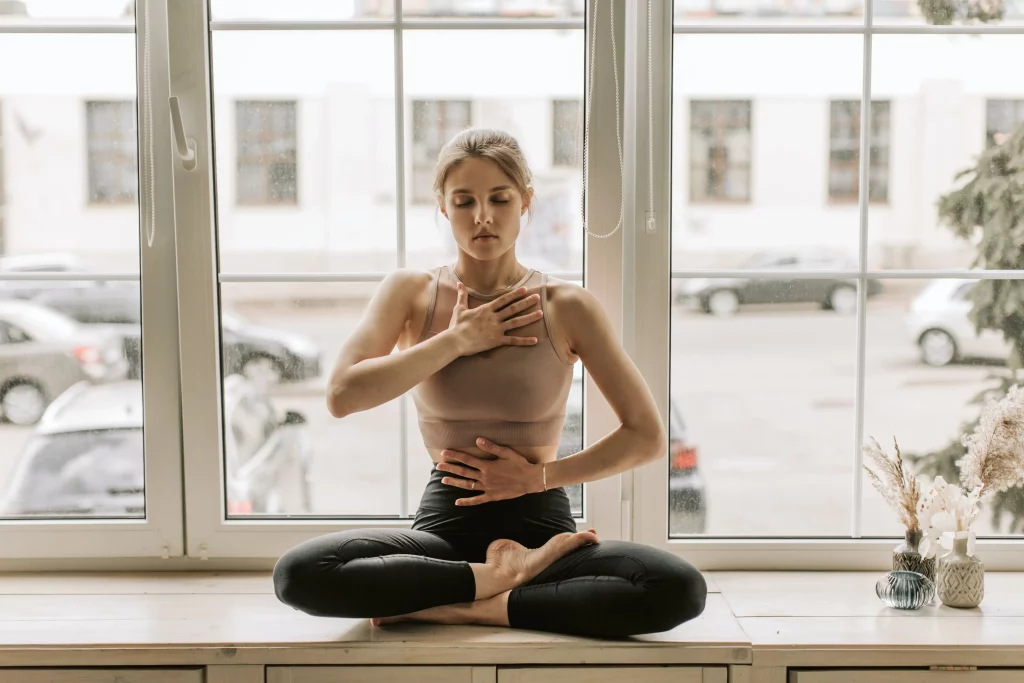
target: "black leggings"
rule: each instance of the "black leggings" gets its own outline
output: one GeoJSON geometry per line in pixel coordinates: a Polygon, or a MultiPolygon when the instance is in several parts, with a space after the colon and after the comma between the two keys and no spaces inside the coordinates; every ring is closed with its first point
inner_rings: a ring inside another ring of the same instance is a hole
{"type": "MultiPolygon", "coordinates": [[[[303,542],[281,557],[274,568],[274,588],[281,602],[314,616],[360,618],[395,616],[442,605],[474,601],[476,586],[469,562],[483,562],[487,546],[494,540],[507,537],[533,549],[559,533],[576,530],[565,491],[558,489],[478,506],[456,507],[453,500],[472,493],[440,483],[443,473],[433,470],[411,530],[354,530],[329,534],[303,542]]],[[[560,558],[528,583],[510,591],[507,616],[511,627],[593,637],[616,638],[668,630],[699,615],[704,608],[708,588],[700,572],[674,554],[638,544],[618,541],[600,541],[560,558]]]]}

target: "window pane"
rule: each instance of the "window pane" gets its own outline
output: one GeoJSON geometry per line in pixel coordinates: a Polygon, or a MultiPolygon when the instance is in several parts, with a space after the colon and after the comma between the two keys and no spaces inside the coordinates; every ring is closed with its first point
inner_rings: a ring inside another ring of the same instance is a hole
{"type": "MultiPolygon", "coordinates": [[[[862,37],[850,35],[676,35],[674,39],[672,200],[673,204],[672,269],[752,267],[750,259],[765,250],[832,251],[840,262],[856,262],[860,218],[856,201],[829,202],[830,186],[856,198],[859,131],[857,107],[831,104],[858,100],[862,81],[862,37]],[[735,60],[738,54],[757,54],[757,60],[735,60]],[[824,60],[807,60],[809,54],[828,55],[824,60]]],[[[882,139],[888,132],[887,120],[878,120],[879,170],[872,176],[876,184],[886,177],[880,163],[888,150],[882,139]]]]}
{"type": "MultiPolygon", "coordinates": [[[[0,166],[5,167],[0,192],[0,382],[0,518],[145,518],[140,306],[139,284],[89,280],[98,271],[139,272],[139,235],[135,36],[123,34],[7,34],[0,34],[0,65],[19,64],[20,68],[0,68],[0,166]],[[5,277],[23,273],[77,273],[84,280],[12,280],[5,277]]],[[[25,3],[30,19],[133,19],[125,2],[53,3],[25,3]]]]}
{"type": "MultiPolygon", "coordinates": [[[[864,0],[829,0],[825,2],[787,2],[780,0],[675,0],[674,19],[677,24],[720,24],[725,23],[748,24],[784,24],[863,25],[864,0]]],[[[888,0],[894,2],[902,2],[905,0],[888,0]]],[[[876,0],[875,8],[881,0],[876,0]]]]}
{"type": "Polygon", "coordinates": [[[436,18],[440,19],[465,18],[528,18],[532,19],[555,18],[583,18],[586,10],[586,0],[403,0],[402,7],[404,16],[410,18],[436,18]]]}
{"type": "Polygon", "coordinates": [[[674,279],[670,382],[669,535],[704,534],[711,536],[774,536],[778,537],[848,535],[850,527],[855,403],[856,285],[846,280],[780,278],[776,279],[674,279]]]}
{"type": "Polygon", "coordinates": [[[453,261],[457,251],[447,221],[439,214],[433,196],[423,196],[431,184],[439,147],[465,126],[503,128],[518,140],[532,169],[535,193],[532,217],[523,220],[523,229],[517,244],[517,256],[530,266],[547,271],[582,271],[582,227],[580,217],[582,167],[556,165],[552,129],[552,101],[582,101],[585,45],[582,30],[560,31],[541,30],[435,31],[418,30],[405,33],[405,92],[409,103],[410,130],[407,179],[411,182],[409,196],[407,215],[408,264],[419,268],[453,261]],[[480,59],[461,61],[460,79],[441,78],[447,64],[465,54],[483,55],[480,59]],[[533,77],[517,83],[494,78],[494,73],[533,73],[533,77]]]}
{"type": "MultiPolygon", "coordinates": [[[[996,65],[1024,62],[1024,44],[1015,36],[878,35],[873,38],[872,96],[890,103],[887,123],[891,123],[891,150],[888,154],[888,202],[870,205],[868,265],[880,269],[1016,268],[1020,256],[992,254],[977,265],[979,225],[998,232],[1006,219],[999,196],[1009,200],[1018,193],[1007,174],[1005,159],[1012,145],[1009,136],[1024,134],[1024,109],[1018,103],[1024,99],[1024,77],[1015,69],[992,68],[996,65]],[[991,147],[997,137],[1004,140],[1004,145],[991,147]],[[908,61],[908,53],[920,57],[908,61]],[[981,169],[980,183],[975,171],[981,169]]],[[[872,170],[880,167],[883,150],[875,139],[872,144],[872,170]]],[[[985,239],[984,246],[1000,241],[985,239]]]]}
{"type": "Polygon", "coordinates": [[[552,103],[553,115],[552,133],[553,139],[553,152],[552,165],[557,166],[577,166],[582,164],[583,148],[583,104],[581,100],[557,100],[552,103]]]}
{"type": "MultiPolygon", "coordinates": [[[[1020,290],[1020,281],[984,281],[941,279],[914,281],[884,280],[884,287],[891,295],[868,304],[865,424],[865,439],[874,438],[891,455],[894,451],[894,438],[911,473],[940,474],[950,482],[959,482],[959,469],[954,463],[964,455],[961,436],[972,433],[982,406],[973,399],[986,390],[994,391],[988,398],[1002,398],[1013,374],[1006,365],[1012,350],[999,329],[977,330],[971,315],[990,290],[1012,293],[1020,290]]],[[[990,504],[984,505],[973,529],[980,535],[1024,534],[1024,489],[1017,487],[998,495],[990,504]]],[[[865,535],[903,535],[898,518],[864,477],[862,528],[865,535]]],[[[1011,322],[998,314],[995,319],[998,328],[1011,322]]]]}
{"type": "Polygon", "coordinates": [[[6,282],[0,292],[0,354],[4,359],[0,373],[0,411],[3,417],[0,433],[4,456],[0,458],[0,517],[120,518],[145,516],[139,289],[135,284],[72,283],[44,281],[6,282]]]}
{"type": "Polygon", "coordinates": [[[327,21],[388,19],[393,17],[394,0],[350,0],[343,2],[337,2],[333,0],[289,0],[283,3],[276,0],[255,2],[254,0],[210,0],[211,17],[215,20],[278,20],[327,21]]]}
{"type": "Polygon", "coordinates": [[[267,272],[388,271],[397,265],[393,36],[387,31],[347,31],[342,35],[323,31],[214,32],[212,49],[218,241],[221,272],[267,272]]]}

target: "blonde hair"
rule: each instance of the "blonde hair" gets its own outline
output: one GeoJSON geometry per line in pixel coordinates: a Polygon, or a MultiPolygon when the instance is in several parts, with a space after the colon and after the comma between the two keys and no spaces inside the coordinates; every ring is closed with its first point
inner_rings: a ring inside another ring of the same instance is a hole
{"type": "Polygon", "coordinates": [[[438,198],[443,197],[445,183],[451,171],[468,158],[486,158],[495,163],[504,174],[508,176],[525,201],[529,201],[532,189],[532,175],[519,143],[509,134],[500,130],[480,128],[470,128],[460,132],[444,145],[439,154],[434,176],[433,189],[438,198]]]}

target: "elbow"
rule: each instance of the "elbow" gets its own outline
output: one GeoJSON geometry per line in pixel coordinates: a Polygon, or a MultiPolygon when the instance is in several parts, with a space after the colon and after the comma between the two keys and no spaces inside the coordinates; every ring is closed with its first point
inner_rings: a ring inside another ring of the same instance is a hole
{"type": "Polygon", "coordinates": [[[645,456],[642,464],[645,464],[659,460],[667,454],[667,435],[661,421],[657,420],[655,424],[643,431],[644,437],[644,447],[641,449],[645,456]]]}
{"type": "Polygon", "coordinates": [[[340,386],[338,383],[332,382],[329,386],[326,399],[326,403],[328,411],[334,418],[342,418],[355,412],[350,400],[351,392],[346,390],[344,386],[340,386]]]}

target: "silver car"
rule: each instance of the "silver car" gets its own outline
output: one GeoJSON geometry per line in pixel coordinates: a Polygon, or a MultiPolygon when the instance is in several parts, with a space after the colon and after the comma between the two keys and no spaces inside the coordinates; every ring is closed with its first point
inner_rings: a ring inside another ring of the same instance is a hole
{"type": "Polygon", "coordinates": [[[906,318],[906,324],[911,340],[918,346],[922,362],[935,367],[944,366],[961,360],[974,359],[993,361],[1007,361],[1012,347],[1005,341],[1001,332],[986,329],[978,333],[969,316],[973,304],[966,296],[979,280],[942,279],[931,282],[915,299],[906,318]]]}
{"type": "MultiPolygon", "coordinates": [[[[53,402],[18,457],[9,486],[0,503],[0,515],[11,517],[55,516],[132,518],[145,516],[145,474],[142,383],[136,379],[97,385],[79,383],[53,402]]],[[[255,514],[280,515],[311,513],[310,488],[311,446],[303,415],[290,411],[279,417],[267,397],[243,377],[234,375],[224,378],[226,512],[229,516],[255,514]]]]}
{"type": "Polygon", "coordinates": [[[50,309],[30,302],[0,299],[0,413],[7,422],[22,425],[34,424],[38,421],[49,403],[71,386],[81,381],[100,382],[121,379],[126,375],[129,365],[125,357],[123,340],[116,334],[86,328],[70,318],[50,309]]]}

